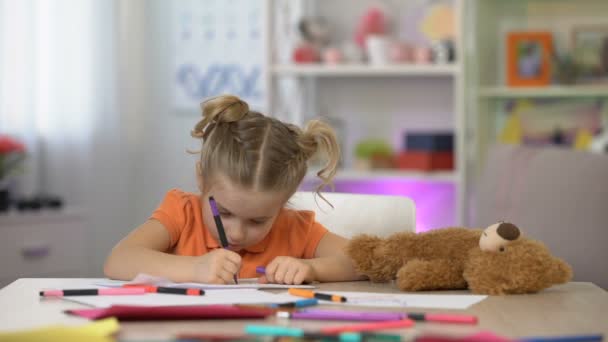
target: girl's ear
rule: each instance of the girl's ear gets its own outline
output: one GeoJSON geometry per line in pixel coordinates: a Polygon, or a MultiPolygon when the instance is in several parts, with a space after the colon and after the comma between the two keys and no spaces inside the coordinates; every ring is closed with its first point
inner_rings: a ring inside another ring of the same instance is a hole
{"type": "Polygon", "coordinates": [[[197,161],[195,165],[196,165],[196,173],[197,185],[199,189],[200,192],[203,192],[203,183],[202,170],[202,166],[200,161],[197,161]]]}

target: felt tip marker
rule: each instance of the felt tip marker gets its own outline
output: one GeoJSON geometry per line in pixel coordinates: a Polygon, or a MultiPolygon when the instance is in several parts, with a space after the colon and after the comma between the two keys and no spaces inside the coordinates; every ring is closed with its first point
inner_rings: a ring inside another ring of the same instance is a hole
{"type": "MultiPolygon", "coordinates": [[[[220,214],[213,196],[209,196],[209,202],[216,226],[222,247],[226,249],[230,246],[229,245],[225,232],[223,224],[221,220],[220,214]]],[[[237,275],[235,273],[234,278],[235,284],[239,284],[238,283],[237,275]]]]}
{"type": "Polygon", "coordinates": [[[312,308],[292,313],[283,313],[282,315],[289,318],[296,319],[325,320],[363,321],[389,321],[400,320],[408,318],[414,321],[423,321],[436,323],[457,324],[468,324],[472,325],[477,324],[477,317],[470,315],[447,314],[435,313],[413,313],[391,312],[359,311],[329,310],[312,308]]]}
{"type": "Polygon", "coordinates": [[[307,299],[297,300],[297,301],[285,303],[275,304],[271,304],[270,308],[299,308],[317,305],[319,301],[315,298],[309,298],[307,299]]]}
{"type": "Polygon", "coordinates": [[[603,334],[598,334],[596,335],[574,335],[558,336],[536,337],[525,337],[515,341],[522,342],[599,342],[603,341],[603,334]]]}
{"type": "MultiPolygon", "coordinates": [[[[251,335],[259,336],[292,337],[313,340],[347,342],[361,342],[364,340],[371,341],[372,335],[367,335],[356,333],[347,332],[334,335],[329,335],[321,333],[304,331],[303,329],[290,327],[262,325],[247,325],[245,328],[245,333],[251,335]]],[[[396,338],[390,339],[381,338],[382,341],[400,341],[400,337],[396,338]]],[[[390,335],[382,335],[386,337],[390,335]]]]}
{"type": "Polygon", "coordinates": [[[147,285],[127,284],[122,286],[125,288],[143,288],[148,293],[173,294],[181,295],[200,296],[204,295],[205,291],[201,289],[191,288],[178,288],[147,285]]]}
{"type": "Polygon", "coordinates": [[[97,289],[76,289],[54,290],[44,290],[39,292],[40,297],[52,297],[75,296],[83,296],[106,295],[141,295],[146,294],[146,290],[143,288],[101,288],[97,289]]]}
{"type": "Polygon", "coordinates": [[[351,321],[391,321],[405,319],[404,314],[396,312],[363,312],[351,311],[333,310],[311,309],[294,312],[280,312],[276,315],[280,317],[295,319],[314,320],[328,320],[351,321]]]}
{"type": "Polygon", "coordinates": [[[477,317],[472,315],[447,314],[435,313],[408,313],[404,315],[404,316],[412,320],[417,321],[422,321],[439,323],[460,324],[467,324],[474,325],[478,323],[477,317]]]}
{"type": "Polygon", "coordinates": [[[351,325],[328,327],[322,328],[321,332],[325,334],[337,334],[345,332],[361,332],[379,330],[402,328],[408,328],[413,326],[414,322],[409,319],[402,319],[404,320],[390,321],[376,322],[356,324],[351,325]]]}
{"type": "Polygon", "coordinates": [[[256,269],[256,273],[261,274],[265,274],[266,271],[264,266],[257,266],[256,269]]]}
{"type": "Polygon", "coordinates": [[[319,293],[304,289],[289,288],[288,293],[292,295],[301,297],[310,298],[315,298],[323,300],[338,302],[346,302],[347,300],[345,297],[341,296],[322,293],[319,293]]]}

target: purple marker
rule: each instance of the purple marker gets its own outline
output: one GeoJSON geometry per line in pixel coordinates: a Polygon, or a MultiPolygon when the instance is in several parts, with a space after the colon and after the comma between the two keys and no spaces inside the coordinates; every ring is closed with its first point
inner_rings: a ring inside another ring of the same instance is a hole
{"type": "MultiPolygon", "coordinates": [[[[213,196],[209,196],[209,201],[211,209],[216,225],[216,226],[222,247],[226,249],[230,246],[229,245],[225,232],[223,224],[221,220],[220,214],[213,196]]],[[[234,278],[235,283],[238,284],[237,276],[235,273],[234,278]]]]}
{"type": "Polygon", "coordinates": [[[265,274],[265,267],[263,266],[257,266],[256,269],[256,273],[261,274],[265,274]]]}
{"type": "Polygon", "coordinates": [[[371,312],[349,311],[328,310],[316,309],[311,309],[302,311],[281,313],[282,317],[287,317],[293,319],[325,320],[354,321],[394,321],[401,320],[407,317],[406,314],[394,312],[371,312]]]}

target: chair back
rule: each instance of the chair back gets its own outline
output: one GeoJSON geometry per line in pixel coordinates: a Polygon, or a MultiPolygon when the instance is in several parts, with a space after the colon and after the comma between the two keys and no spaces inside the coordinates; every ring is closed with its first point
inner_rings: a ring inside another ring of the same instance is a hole
{"type": "Polygon", "coordinates": [[[403,231],[415,231],[415,205],[411,198],[391,195],[376,195],[341,193],[322,192],[322,195],[333,205],[333,209],[321,198],[312,192],[297,192],[288,202],[291,208],[301,210],[310,210],[315,212],[317,221],[333,232],[349,239],[355,235],[366,233],[385,237],[393,233],[403,231]]]}

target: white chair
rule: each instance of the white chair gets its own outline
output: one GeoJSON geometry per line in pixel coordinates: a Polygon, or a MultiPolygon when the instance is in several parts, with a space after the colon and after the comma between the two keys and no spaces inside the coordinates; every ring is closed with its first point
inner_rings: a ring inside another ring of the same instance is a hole
{"type": "Polygon", "coordinates": [[[316,220],[322,224],[332,232],[347,238],[351,238],[355,235],[365,233],[384,237],[396,232],[407,231],[415,232],[415,204],[410,198],[401,196],[375,195],[323,192],[322,195],[333,205],[333,209],[321,198],[312,192],[298,192],[287,202],[292,209],[315,211],[316,220]]]}

